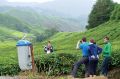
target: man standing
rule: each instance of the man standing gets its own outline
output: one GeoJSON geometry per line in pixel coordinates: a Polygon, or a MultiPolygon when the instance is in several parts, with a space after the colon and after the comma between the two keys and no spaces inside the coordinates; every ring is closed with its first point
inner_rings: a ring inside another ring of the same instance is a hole
{"type": "Polygon", "coordinates": [[[94,40],[95,39],[91,39],[90,41],[89,50],[89,70],[88,68],[89,73],[89,77],[95,77],[96,76],[96,72],[99,59],[99,56],[102,51],[102,48],[98,47],[98,46],[94,40]]]}
{"type": "Polygon", "coordinates": [[[105,37],[104,40],[105,45],[104,46],[103,51],[103,55],[104,59],[101,67],[101,74],[105,76],[107,76],[109,67],[109,65],[111,62],[111,45],[109,41],[109,37],[105,37]]]}
{"type": "Polygon", "coordinates": [[[89,62],[88,55],[89,57],[88,53],[89,54],[88,52],[89,44],[90,43],[86,42],[86,38],[84,37],[83,37],[80,45],[80,41],[78,42],[77,47],[78,47],[82,50],[82,56],[81,60],[80,60],[77,62],[73,64],[73,67],[71,75],[75,78],[76,78],[77,71],[81,64],[84,64],[85,66],[85,74],[86,72],[85,78],[87,75],[87,74],[89,62]],[[79,45],[80,46],[78,46],[78,45],[79,45]]]}

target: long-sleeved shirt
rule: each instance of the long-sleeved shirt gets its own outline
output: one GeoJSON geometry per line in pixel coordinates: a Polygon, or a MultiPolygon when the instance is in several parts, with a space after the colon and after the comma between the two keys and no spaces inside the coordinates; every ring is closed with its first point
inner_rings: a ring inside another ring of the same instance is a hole
{"type": "Polygon", "coordinates": [[[111,51],[112,47],[110,43],[109,42],[105,44],[103,50],[103,56],[106,57],[110,57],[111,55],[111,51]]]}
{"type": "Polygon", "coordinates": [[[87,42],[82,42],[84,43],[80,44],[80,48],[82,51],[82,56],[89,56],[88,50],[89,46],[89,43],[87,42]]]}

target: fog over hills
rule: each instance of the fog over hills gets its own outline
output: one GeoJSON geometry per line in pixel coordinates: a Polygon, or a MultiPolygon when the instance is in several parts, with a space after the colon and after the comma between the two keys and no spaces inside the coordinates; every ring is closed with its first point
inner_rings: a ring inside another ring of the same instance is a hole
{"type": "MultiPolygon", "coordinates": [[[[0,6],[9,6],[21,8],[22,7],[27,7],[31,8],[35,10],[41,14],[47,15],[50,16],[58,16],[64,19],[62,21],[65,19],[65,20],[68,19],[71,21],[72,21],[76,24],[71,24],[73,25],[72,29],[74,26],[75,25],[77,25],[77,29],[81,29],[82,27],[82,31],[84,27],[85,29],[85,26],[87,23],[88,16],[91,10],[93,5],[96,2],[92,0],[54,0],[50,2],[42,3],[26,3],[20,2],[22,3],[18,2],[20,3],[16,2],[9,2],[6,0],[0,0],[0,6]]],[[[69,20],[67,23],[69,23],[69,26],[70,24],[69,20]]]]}
{"type": "Polygon", "coordinates": [[[5,1],[7,0],[0,0],[1,4],[0,5],[6,5],[19,6],[23,6],[38,7],[44,9],[50,10],[65,14],[71,16],[79,16],[88,15],[90,13],[92,6],[93,5],[95,1],[91,0],[74,0],[76,1],[72,0],[55,0],[51,2],[43,3],[39,4],[41,3],[22,3],[10,2],[12,3],[5,1]]]}

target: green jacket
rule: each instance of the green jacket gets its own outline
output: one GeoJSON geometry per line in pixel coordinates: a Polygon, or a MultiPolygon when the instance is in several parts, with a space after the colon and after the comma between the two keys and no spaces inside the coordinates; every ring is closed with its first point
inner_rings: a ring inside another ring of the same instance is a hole
{"type": "Polygon", "coordinates": [[[103,50],[103,56],[106,57],[110,57],[111,55],[111,50],[112,48],[110,43],[109,42],[105,44],[103,50]]]}

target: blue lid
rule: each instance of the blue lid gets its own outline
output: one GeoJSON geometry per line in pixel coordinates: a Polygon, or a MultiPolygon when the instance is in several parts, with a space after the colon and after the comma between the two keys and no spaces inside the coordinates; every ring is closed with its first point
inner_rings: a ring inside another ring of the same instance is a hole
{"type": "Polygon", "coordinates": [[[19,40],[16,45],[17,46],[30,46],[31,44],[32,43],[26,40],[19,40]]]}

